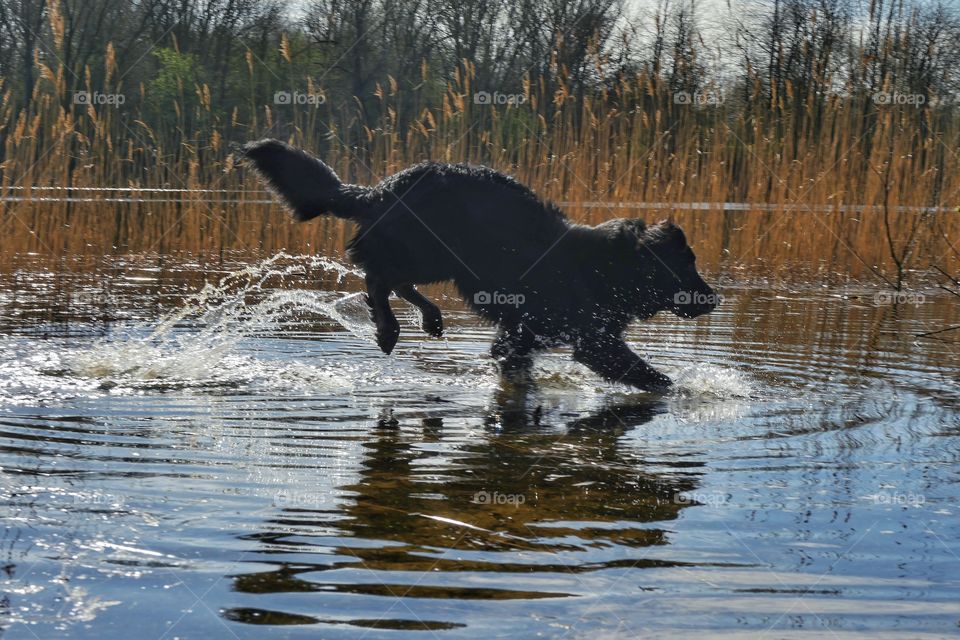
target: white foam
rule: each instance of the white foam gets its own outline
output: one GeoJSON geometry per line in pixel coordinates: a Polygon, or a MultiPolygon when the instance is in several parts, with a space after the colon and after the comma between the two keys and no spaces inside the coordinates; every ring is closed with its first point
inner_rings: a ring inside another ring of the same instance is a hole
{"type": "Polygon", "coordinates": [[[355,336],[368,340],[374,335],[362,295],[285,289],[264,290],[266,282],[304,273],[311,268],[335,273],[338,282],[348,275],[358,272],[332,260],[311,256],[291,256],[282,253],[227,275],[218,284],[208,284],[199,292],[189,297],[181,307],[163,316],[153,329],[145,333],[134,328],[129,334],[98,341],[91,347],[60,352],[43,369],[63,376],[96,379],[102,388],[143,388],[175,386],[233,386],[247,383],[284,381],[284,385],[335,383],[350,371],[339,363],[339,375],[327,367],[311,367],[295,360],[267,360],[244,355],[239,347],[241,340],[276,330],[284,320],[322,316],[337,323],[355,336]],[[262,299],[251,304],[250,297],[262,299]],[[181,328],[188,322],[190,329],[181,328]]]}
{"type": "Polygon", "coordinates": [[[675,384],[671,391],[671,395],[683,397],[695,397],[724,399],[753,397],[755,391],[753,383],[747,375],[737,369],[701,363],[686,366],[674,371],[668,371],[675,384]]]}

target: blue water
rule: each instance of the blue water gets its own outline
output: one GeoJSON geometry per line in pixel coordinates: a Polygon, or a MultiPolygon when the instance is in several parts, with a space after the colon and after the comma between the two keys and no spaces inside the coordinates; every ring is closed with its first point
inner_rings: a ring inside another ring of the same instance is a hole
{"type": "Polygon", "coordinates": [[[0,627],[1,638],[422,638],[857,637],[946,637],[960,634],[960,397],[957,343],[916,335],[959,323],[955,299],[931,290],[903,305],[891,305],[868,287],[828,287],[816,282],[774,290],[731,275],[720,277],[726,301],[715,313],[692,322],[665,315],[631,329],[630,343],[679,383],[662,398],[601,382],[561,350],[541,357],[531,389],[502,384],[487,356],[492,331],[437,290],[449,331],[441,341],[421,335],[414,310],[395,300],[404,333],[393,357],[377,351],[353,272],[330,261],[282,256],[216,283],[242,265],[211,266],[174,261],[118,260],[92,271],[25,268],[0,277],[0,627]]]}

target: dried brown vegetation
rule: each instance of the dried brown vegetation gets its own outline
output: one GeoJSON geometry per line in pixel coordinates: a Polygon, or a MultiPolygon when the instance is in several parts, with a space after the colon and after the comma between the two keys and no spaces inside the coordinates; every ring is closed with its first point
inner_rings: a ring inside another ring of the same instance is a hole
{"type": "MultiPolygon", "coordinates": [[[[5,261],[31,251],[53,256],[136,252],[243,253],[262,255],[277,251],[338,253],[350,232],[343,222],[327,219],[301,226],[288,221],[251,176],[239,171],[227,142],[271,135],[315,151],[348,180],[369,183],[420,160],[483,163],[514,175],[546,197],[562,203],[570,218],[592,224],[613,217],[674,218],[687,229],[708,271],[735,265],[769,276],[824,273],[874,278],[896,286],[914,269],[958,267],[949,241],[958,237],[960,129],[953,108],[932,96],[921,104],[879,104],[868,89],[896,90],[881,74],[855,88],[823,89],[836,84],[828,69],[816,69],[798,79],[781,70],[728,87],[692,87],[715,101],[686,103],[672,78],[647,67],[612,73],[597,52],[595,77],[612,78],[584,91],[560,63],[549,78],[528,74],[522,79],[520,105],[475,104],[479,71],[467,59],[451,72],[420,64],[418,78],[387,78],[361,99],[330,95],[307,74],[299,75],[285,35],[279,48],[279,71],[292,85],[328,98],[321,106],[265,104],[251,92],[250,105],[225,113],[215,105],[209,84],[178,78],[175,89],[158,97],[156,85],[133,85],[119,73],[113,46],[107,45],[101,70],[87,70],[80,90],[126,95],[125,105],[78,104],[71,97],[77,86],[72,70],[35,59],[36,79],[28,102],[20,104],[9,80],[0,79],[0,138],[3,142],[0,178],[0,221],[5,261]],[[725,209],[719,203],[756,203],[756,209],[725,209]],[[436,90],[406,90],[413,82],[436,90]]],[[[250,88],[263,85],[265,72],[248,49],[243,64],[250,88]]],[[[874,54],[894,58],[896,41],[879,37],[874,54]]],[[[864,58],[849,76],[864,75],[876,60],[864,58]]],[[[55,12],[49,17],[54,41],[62,30],[55,12]]]]}

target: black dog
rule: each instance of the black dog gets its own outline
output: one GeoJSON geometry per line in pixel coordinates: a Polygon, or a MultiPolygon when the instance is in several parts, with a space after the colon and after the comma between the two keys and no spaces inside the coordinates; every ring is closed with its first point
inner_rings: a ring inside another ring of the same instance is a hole
{"type": "Polygon", "coordinates": [[[572,345],[574,358],[606,379],[630,384],[645,390],[662,390],[672,383],[631,351],[622,338],[626,327],[633,318],[647,318],[664,309],[689,319],[712,311],[716,305],[713,291],[697,273],[694,256],[681,229],[668,221],[649,226],[636,219],[615,219],[594,227],[572,224],[556,206],[544,201],[514,179],[484,167],[432,163],[420,164],[395,174],[372,188],[343,183],[331,168],[305,152],[271,139],[247,144],[241,152],[300,222],[327,213],[356,222],[360,229],[347,248],[350,259],[365,270],[369,304],[379,347],[389,355],[399,338],[399,325],[387,301],[392,291],[422,312],[424,331],[433,336],[442,335],[441,310],[415,290],[414,285],[452,280],[474,310],[500,327],[491,351],[506,375],[527,372],[535,351],[562,344],[572,345]]]}

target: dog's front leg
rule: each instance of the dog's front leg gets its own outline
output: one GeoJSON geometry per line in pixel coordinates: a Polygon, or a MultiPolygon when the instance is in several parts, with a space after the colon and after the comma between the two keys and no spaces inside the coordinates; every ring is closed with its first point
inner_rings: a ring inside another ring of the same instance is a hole
{"type": "Polygon", "coordinates": [[[607,380],[631,385],[646,391],[661,392],[670,387],[672,383],[669,377],[661,373],[649,365],[629,348],[620,337],[604,336],[579,340],[574,349],[574,359],[583,364],[607,380]]]}
{"type": "Polygon", "coordinates": [[[413,285],[407,284],[394,289],[396,294],[419,309],[422,315],[422,329],[428,334],[434,337],[441,337],[443,330],[442,316],[439,308],[432,302],[417,291],[413,285]]]}
{"type": "Polygon", "coordinates": [[[376,336],[377,344],[384,353],[389,355],[398,341],[400,330],[399,324],[390,307],[388,300],[391,289],[377,278],[368,274],[366,278],[367,293],[366,300],[370,310],[371,320],[376,324],[376,336]]]}

